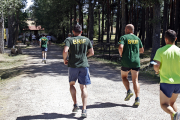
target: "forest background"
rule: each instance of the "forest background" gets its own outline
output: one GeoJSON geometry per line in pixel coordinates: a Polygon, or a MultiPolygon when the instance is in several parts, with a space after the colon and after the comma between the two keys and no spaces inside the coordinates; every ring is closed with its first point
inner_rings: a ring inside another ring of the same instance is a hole
{"type": "Polygon", "coordinates": [[[180,25],[179,21],[180,17],[180,0],[32,0],[35,4],[25,11],[21,11],[26,5],[26,0],[6,0],[4,1],[0,1],[1,6],[0,35],[0,53],[4,53],[3,38],[2,29],[5,27],[9,29],[9,34],[8,47],[11,48],[18,40],[18,35],[22,33],[24,28],[27,28],[26,20],[30,18],[34,20],[36,25],[40,25],[45,28],[46,32],[58,38],[58,43],[62,43],[69,33],[72,33],[72,26],[77,23],[81,25],[83,29],[83,35],[88,37],[90,40],[94,40],[95,45],[99,46],[103,46],[103,51],[113,45],[116,49],[119,38],[122,35],[124,35],[124,29],[126,24],[130,23],[134,25],[135,29],[134,34],[138,36],[142,41],[143,45],[146,50],[151,50],[150,58],[152,60],[154,56],[157,49],[165,45],[164,38],[164,34],[167,29],[172,29],[176,31],[178,39],[179,41],[180,35],[180,25]]]}

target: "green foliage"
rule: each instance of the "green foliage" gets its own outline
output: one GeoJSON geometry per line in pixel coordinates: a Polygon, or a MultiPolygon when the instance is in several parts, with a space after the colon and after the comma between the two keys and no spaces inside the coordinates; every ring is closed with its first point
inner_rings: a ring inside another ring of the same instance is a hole
{"type": "Polygon", "coordinates": [[[24,7],[26,2],[26,0],[0,0],[0,14],[8,15],[13,13],[18,9],[20,9],[24,7]]]}
{"type": "Polygon", "coordinates": [[[48,31],[46,32],[50,32],[57,35],[60,31],[61,32],[62,27],[69,27],[69,13],[72,9],[75,2],[67,0],[34,0],[34,6],[32,7],[33,11],[33,15],[35,19],[36,25],[40,25],[48,31]]]}

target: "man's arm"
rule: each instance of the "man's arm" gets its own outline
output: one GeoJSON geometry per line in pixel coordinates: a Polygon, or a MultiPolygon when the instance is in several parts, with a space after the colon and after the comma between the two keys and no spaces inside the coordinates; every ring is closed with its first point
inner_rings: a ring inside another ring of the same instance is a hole
{"type": "Polygon", "coordinates": [[[41,48],[41,41],[39,41],[39,44],[41,48]]]}
{"type": "Polygon", "coordinates": [[[120,56],[121,57],[122,57],[123,51],[123,49],[124,45],[122,44],[120,44],[118,49],[120,56]]]}
{"type": "Polygon", "coordinates": [[[63,52],[63,56],[64,64],[67,65],[68,64],[68,60],[67,59],[69,47],[67,46],[65,46],[63,52]]]}
{"type": "Polygon", "coordinates": [[[144,53],[144,48],[142,47],[143,48],[139,48],[139,53],[144,53]]]}
{"type": "Polygon", "coordinates": [[[154,69],[157,75],[158,73],[159,75],[160,65],[161,63],[158,61],[154,61],[158,64],[154,65],[154,69]]]}
{"type": "Polygon", "coordinates": [[[93,56],[94,55],[94,51],[93,47],[89,49],[87,53],[87,57],[93,56]]]}

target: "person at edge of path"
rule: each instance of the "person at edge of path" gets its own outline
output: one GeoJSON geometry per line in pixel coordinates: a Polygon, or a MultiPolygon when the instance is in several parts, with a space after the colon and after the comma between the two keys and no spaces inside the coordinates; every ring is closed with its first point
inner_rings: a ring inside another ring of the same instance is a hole
{"type": "Polygon", "coordinates": [[[133,34],[134,32],[134,26],[131,24],[127,24],[125,28],[125,35],[121,36],[119,42],[118,41],[119,47],[120,48],[118,48],[121,59],[121,66],[122,64],[121,71],[121,77],[124,85],[127,91],[127,96],[126,94],[125,101],[131,100],[129,99],[133,96],[133,92],[130,89],[130,84],[128,80],[128,73],[131,72],[131,74],[133,85],[134,90],[136,97],[135,96],[135,101],[133,105],[134,107],[138,107],[140,103],[139,92],[140,94],[140,87],[138,82],[138,78],[140,67],[140,59],[139,54],[144,52],[144,49],[141,41],[137,36],[133,34]]]}
{"type": "Polygon", "coordinates": [[[49,41],[49,45],[51,45],[51,41],[52,39],[51,35],[48,35],[47,37],[49,41]]]}
{"type": "Polygon", "coordinates": [[[33,33],[32,37],[33,43],[35,46],[36,37],[33,33]]]}
{"type": "Polygon", "coordinates": [[[175,45],[175,41],[177,40],[176,33],[175,31],[168,29],[165,33],[165,41],[166,45],[163,47],[158,49],[153,60],[158,64],[154,65],[154,69],[156,73],[156,74],[160,74],[160,104],[162,109],[167,113],[171,115],[171,120],[180,120],[180,111],[178,114],[177,109],[176,100],[178,96],[178,93],[180,93],[180,52],[180,48],[175,45]]]}
{"type": "Polygon", "coordinates": [[[46,64],[47,50],[48,50],[47,46],[48,42],[48,40],[45,36],[44,33],[41,38],[39,40],[39,44],[41,48],[42,52],[42,64],[44,62],[46,64]]]}
{"type": "Polygon", "coordinates": [[[77,112],[79,109],[79,107],[77,103],[76,94],[76,90],[75,85],[77,78],[80,85],[82,101],[83,104],[81,117],[87,117],[87,113],[86,109],[88,93],[87,92],[87,85],[91,84],[89,70],[89,66],[87,58],[94,55],[94,50],[92,45],[89,39],[83,36],[81,36],[82,32],[82,27],[78,24],[73,27],[73,33],[75,37],[71,37],[66,39],[64,42],[65,42],[65,46],[63,52],[63,56],[64,64],[69,66],[68,67],[69,77],[70,91],[74,104],[73,112],[77,112]],[[69,49],[69,60],[67,60],[68,51],[69,49]]]}

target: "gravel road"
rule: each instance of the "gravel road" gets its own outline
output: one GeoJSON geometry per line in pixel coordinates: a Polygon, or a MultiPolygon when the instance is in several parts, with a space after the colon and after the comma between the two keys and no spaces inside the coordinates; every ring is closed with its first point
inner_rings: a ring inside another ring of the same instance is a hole
{"type": "MultiPolygon", "coordinates": [[[[47,60],[47,64],[41,63],[41,52],[40,48],[35,46],[29,49],[22,50],[24,53],[29,55],[26,62],[22,68],[24,70],[24,74],[9,80],[0,84],[0,120],[55,120],[53,119],[59,120],[76,119],[80,120],[81,112],[80,110],[77,114],[72,114],[73,103],[70,94],[69,90],[68,77],[68,68],[63,64],[62,53],[62,48],[52,44],[49,48],[47,60]]],[[[139,79],[140,85],[140,98],[141,102],[139,108],[133,108],[132,105],[134,102],[134,95],[128,102],[123,100],[126,95],[126,91],[124,86],[120,77],[120,69],[116,69],[112,66],[109,66],[107,63],[99,62],[93,59],[89,59],[90,67],[90,71],[92,84],[88,86],[88,94],[89,92],[87,111],[88,115],[87,120],[170,120],[170,116],[163,111],[160,107],[159,102],[159,84],[155,82],[151,82],[148,78],[141,77],[141,74],[139,79]]],[[[77,94],[78,104],[82,107],[80,90],[77,82],[76,86],[77,90],[77,94]]],[[[177,101],[178,108],[180,111],[180,96],[177,101]]],[[[131,83],[131,89],[132,87],[132,81],[131,83]]],[[[129,74],[129,78],[131,77],[129,74]]]]}

